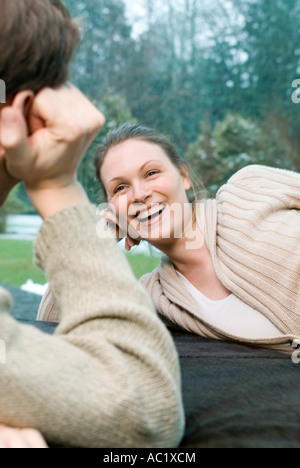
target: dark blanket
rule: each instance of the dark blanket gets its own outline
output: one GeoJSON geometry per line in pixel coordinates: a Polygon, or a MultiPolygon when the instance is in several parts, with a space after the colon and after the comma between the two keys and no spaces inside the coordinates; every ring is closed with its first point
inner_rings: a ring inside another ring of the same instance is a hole
{"type": "MultiPolygon", "coordinates": [[[[182,385],[184,404],[186,415],[186,430],[181,448],[210,447],[278,447],[300,447],[300,364],[293,364],[289,356],[239,345],[207,339],[185,333],[172,333],[179,354],[182,374],[182,385]]],[[[8,288],[15,299],[13,314],[18,320],[28,323],[35,318],[40,300],[38,296],[22,292],[16,288],[8,288]]],[[[51,334],[56,327],[52,324],[30,323],[51,334]]]]}

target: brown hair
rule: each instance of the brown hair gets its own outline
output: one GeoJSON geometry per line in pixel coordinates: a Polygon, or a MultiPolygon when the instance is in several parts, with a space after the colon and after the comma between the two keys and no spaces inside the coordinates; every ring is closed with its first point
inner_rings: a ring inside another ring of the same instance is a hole
{"type": "Polygon", "coordinates": [[[60,0],[1,0],[0,31],[0,77],[6,84],[6,90],[7,98],[12,98],[19,92],[25,89],[30,89],[36,93],[45,87],[56,87],[67,81],[69,64],[74,50],[80,39],[78,28],[71,19],[67,9],[60,0]]]}
{"type": "Polygon", "coordinates": [[[147,142],[160,146],[173,164],[181,173],[184,165],[187,167],[190,174],[190,179],[192,186],[192,196],[189,196],[189,201],[195,204],[200,197],[196,194],[199,190],[203,193],[204,188],[202,183],[195,176],[190,169],[185,161],[181,157],[175,145],[164,135],[153,129],[136,124],[129,124],[127,123],[114,130],[110,131],[107,135],[104,141],[97,149],[95,155],[94,164],[96,172],[96,176],[104,193],[106,198],[106,190],[100,176],[101,168],[104,162],[106,156],[111,149],[124,142],[133,139],[141,140],[147,142]]]}

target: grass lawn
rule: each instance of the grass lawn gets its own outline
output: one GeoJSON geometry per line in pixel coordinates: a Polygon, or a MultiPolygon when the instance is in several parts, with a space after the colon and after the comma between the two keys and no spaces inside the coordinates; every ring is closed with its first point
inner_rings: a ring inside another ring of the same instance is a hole
{"type": "MultiPolygon", "coordinates": [[[[14,286],[20,286],[25,283],[28,279],[32,279],[34,283],[43,284],[47,282],[44,275],[40,269],[33,264],[33,243],[29,241],[8,240],[0,239],[0,283],[3,283],[14,286]]],[[[131,265],[135,275],[138,279],[144,274],[151,271],[159,265],[160,259],[156,257],[150,257],[143,255],[138,255],[128,254],[127,256],[128,260],[131,265]]]]}

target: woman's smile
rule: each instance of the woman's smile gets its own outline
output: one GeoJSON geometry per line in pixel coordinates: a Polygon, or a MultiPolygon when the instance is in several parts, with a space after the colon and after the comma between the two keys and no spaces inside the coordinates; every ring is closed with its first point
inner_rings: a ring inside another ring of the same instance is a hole
{"type": "Polygon", "coordinates": [[[132,228],[141,238],[145,240],[156,239],[165,237],[169,238],[170,227],[170,223],[167,222],[167,217],[163,216],[167,213],[167,203],[161,204],[154,204],[142,211],[138,212],[137,216],[129,223],[129,231],[130,233],[132,228]]]}
{"type": "Polygon", "coordinates": [[[164,204],[159,204],[161,205],[156,205],[152,207],[151,208],[141,212],[136,216],[137,221],[141,224],[145,224],[145,223],[149,225],[159,221],[162,217],[162,214],[167,206],[164,204]]]}

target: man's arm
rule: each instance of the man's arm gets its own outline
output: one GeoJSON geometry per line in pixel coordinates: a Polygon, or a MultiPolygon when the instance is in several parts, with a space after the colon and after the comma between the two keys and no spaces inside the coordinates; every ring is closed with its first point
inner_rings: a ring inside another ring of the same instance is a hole
{"type": "MultiPolygon", "coordinates": [[[[16,427],[32,427],[41,431],[50,443],[66,446],[89,447],[170,447],[178,445],[183,433],[183,416],[178,358],[171,337],[156,315],[149,297],[137,282],[125,258],[105,228],[105,222],[97,220],[94,210],[79,186],[74,175],[79,161],[95,133],[97,118],[77,95],[78,103],[75,108],[71,95],[58,94],[71,109],[72,117],[85,115],[84,122],[92,115],[90,125],[78,125],[71,119],[57,117],[48,110],[49,92],[38,98],[34,112],[43,118],[45,123],[28,142],[23,132],[13,127],[6,134],[5,145],[9,168],[14,176],[24,178],[29,196],[45,220],[36,243],[36,259],[47,275],[60,314],[60,323],[55,336],[46,336],[34,328],[16,323],[8,314],[8,301],[0,302],[0,338],[6,346],[6,364],[0,365],[0,422],[16,427]]],[[[57,95],[51,94],[51,104],[57,95]]]]}
{"type": "Polygon", "coordinates": [[[0,315],[0,337],[6,344],[7,363],[0,365],[0,422],[17,427],[32,427],[40,430],[48,442],[65,446],[92,447],[170,447],[179,445],[183,429],[183,420],[178,361],[172,340],[154,312],[150,299],[136,281],[126,260],[113,239],[107,238],[102,226],[98,226],[98,233],[102,233],[102,240],[96,236],[96,218],[91,207],[80,206],[63,210],[47,220],[43,226],[36,245],[37,258],[47,274],[60,314],[60,323],[56,336],[46,336],[33,328],[19,325],[6,312],[0,315]]]}

